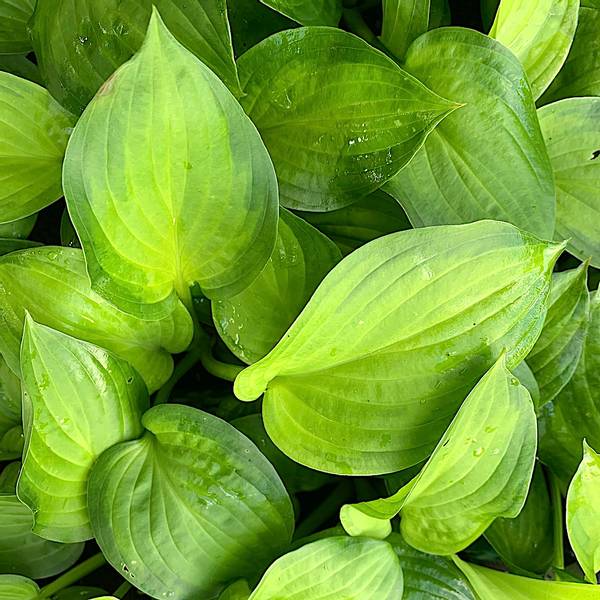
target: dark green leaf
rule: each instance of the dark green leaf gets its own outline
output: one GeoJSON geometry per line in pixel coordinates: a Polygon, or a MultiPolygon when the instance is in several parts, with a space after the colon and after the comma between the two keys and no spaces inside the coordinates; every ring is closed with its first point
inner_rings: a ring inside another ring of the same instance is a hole
{"type": "Polygon", "coordinates": [[[26,53],[31,50],[31,42],[27,26],[28,22],[34,11],[36,0],[0,0],[0,55],[26,53]]]}
{"type": "Polygon", "coordinates": [[[4,359],[0,358],[0,461],[12,460],[21,457],[23,445],[23,435],[21,423],[21,387],[19,379],[8,367],[4,359]]]}
{"type": "Polygon", "coordinates": [[[324,25],[337,26],[342,13],[342,0],[261,0],[262,3],[305,26],[318,25],[324,25]]]}

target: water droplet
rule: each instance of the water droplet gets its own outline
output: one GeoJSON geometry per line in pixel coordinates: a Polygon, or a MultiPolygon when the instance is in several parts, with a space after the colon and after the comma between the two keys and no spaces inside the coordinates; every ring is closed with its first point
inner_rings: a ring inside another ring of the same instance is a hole
{"type": "Polygon", "coordinates": [[[512,379],[511,377],[511,381],[510,381],[513,386],[517,386],[519,385],[519,381],[518,379],[513,377],[512,379]]]}
{"type": "Polygon", "coordinates": [[[484,452],[484,448],[483,447],[479,447],[473,451],[473,455],[474,457],[478,457],[482,456],[484,452]]]}
{"type": "Polygon", "coordinates": [[[490,426],[486,426],[484,430],[486,433],[490,433],[494,432],[497,428],[498,427],[490,426]]]}

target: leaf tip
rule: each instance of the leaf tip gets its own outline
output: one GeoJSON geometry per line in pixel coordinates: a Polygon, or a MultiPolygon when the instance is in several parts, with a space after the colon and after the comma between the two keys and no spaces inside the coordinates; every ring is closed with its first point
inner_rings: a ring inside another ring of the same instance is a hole
{"type": "Polygon", "coordinates": [[[349,504],[344,504],[340,510],[340,521],[345,531],[351,536],[356,537],[363,536],[382,540],[388,537],[392,531],[391,522],[389,519],[382,519],[369,516],[364,513],[353,505],[349,504]]]}

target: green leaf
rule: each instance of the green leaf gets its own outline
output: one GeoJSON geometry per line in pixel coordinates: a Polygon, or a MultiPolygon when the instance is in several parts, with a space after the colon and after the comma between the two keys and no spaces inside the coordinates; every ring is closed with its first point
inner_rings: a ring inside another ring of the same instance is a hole
{"type": "Polygon", "coordinates": [[[587,264],[583,264],[576,269],[553,274],[548,303],[548,311],[542,332],[534,347],[526,359],[540,387],[540,399],[539,406],[554,399],[568,383],[573,375],[582,352],[589,323],[589,293],[587,287],[587,264]]]}
{"type": "Polygon", "coordinates": [[[566,513],[566,523],[570,544],[588,580],[593,583],[597,583],[596,573],[600,570],[600,456],[583,440],[583,458],[575,475],[570,483],[567,496],[566,513]]]}
{"type": "Polygon", "coordinates": [[[430,0],[383,0],[383,18],[381,39],[385,46],[398,58],[403,58],[408,48],[413,41],[429,29],[430,9],[430,0]]]}
{"type": "Polygon", "coordinates": [[[21,387],[19,378],[9,369],[4,359],[0,358],[0,461],[12,460],[21,457],[23,445],[23,435],[21,423],[21,387]]]}
{"type": "Polygon", "coordinates": [[[0,162],[0,170],[5,174],[0,183],[0,221],[7,222],[29,216],[47,206],[62,196],[61,177],[61,167],[68,138],[71,132],[75,119],[54,100],[46,90],[36,84],[5,72],[0,72],[0,162]]]}
{"type": "Polygon", "coordinates": [[[394,199],[380,189],[348,206],[330,212],[318,212],[298,211],[299,215],[336,243],[338,247],[344,256],[368,242],[384,235],[412,228],[403,210],[394,199]]]}
{"type": "Polygon", "coordinates": [[[274,443],[294,460],[315,469],[342,474],[379,474],[400,470],[427,458],[469,390],[507,348],[509,367],[516,366],[529,351],[541,331],[552,266],[563,248],[541,241],[506,223],[486,221],[467,225],[417,229],[396,233],[374,240],[343,259],[324,280],[279,344],[262,360],[245,369],[235,380],[234,390],[238,398],[251,401],[266,391],[262,409],[266,429],[274,443]]]}
{"type": "Polygon", "coordinates": [[[146,432],[141,439],[115,446],[104,453],[93,467],[89,489],[90,514],[96,539],[108,561],[129,581],[145,593],[157,598],[212,598],[224,584],[235,578],[255,576],[289,544],[293,527],[293,510],[283,484],[268,461],[247,438],[225,422],[199,410],[179,405],[157,405],[142,417],[146,432]]]}
{"type": "Polygon", "coordinates": [[[18,55],[0,55],[0,70],[28,80],[41,85],[42,83],[40,74],[37,65],[35,64],[25,56],[20,54],[18,55]]]}
{"type": "Polygon", "coordinates": [[[159,388],[169,377],[173,369],[173,360],[169,353],[182,352],[190,344],[193,329],[190,316],[181,304],[177,304],[171,314],[161,320],[145,321],[120,311],[91,289],[85,266],[83,254],[80,249],[51,247],[19,251],[0,258],[0,351],[12,371],[19,373],[19,349],[26,310],[38,322],[108,349],[131,363],[141,374],[151,392],[159,388]]]}
{"type": "Polygon", "coordinates": [[[560,99],[581,96],[595,96],[600,95],[600,37],[598,33],[600,26],[600,4],[583,0],[579,9],[579,17],[574,39],[570,51],[562,68],[546,92],[540,100],[541,105],[560,99]]]}
{"type": "Polygon", "coordinates": [[[34,214],[27,217],[10,222],[0,224],[0,237],[5,238],[16,238],[18,239],[27,238],[31,232],[37,220],[37,214],[34,214]]]}
{"type": "Polygon", "coordinates": [[[247,582],[244,580],[238,580],[226,588],[219,596],[218,600],[248,600],[250,596],[251,592],[247,582]]]}
{"type": "Polygon", "coordinates": [[[235,295],[250,284],[267,262],[275,243],[277,222],[277,186],[273,166],[257,132],[233,96],[207,67],[176,41],[154,11],[146,40],[138,54],[113,75],[89,106],[75,128],[67,152],[64,169],[64,187],[70,215],[81,241],[93,286],[116,305],[150,319],[168,313],[179,295],[191,304],[189,288],[196,281],[210,299],[235,295]]]}
{"type": "Polygon", "coordinates": [[[0,255],[9,254],[9,253],[24,249],[38,247],[42,245],[38,242],[28,240],[9,238],[0,238],[0,255]]]}
{"type": "Polygon", "coordinates": [[[449,558],[423,553],[411,547],[403,540],[401,535],[395,532],[390,534],[386,540],[394,549],[400,560],[404,578],[404,593],[401,600],[477,600],[468,581],[460,571],[449,558]]]}
{"type": "Polygon", "coordinates": [[[15,491],[18,478],[20,472],[21,464],[18,460],[13,462],[9,463],[0,471],[0,494],[4,494],[13,495],[15,491]]]}
{"type": "Polygon", "coordinates": [[[554,543],[552,509],[549,492],[542,469],[539,465],[535,466],[528,495],[522,510],[514,519],[497,518],[485,532],[485,537],[502,559],[514,572],[526,574],[531,573],[544,574],[552,563],[554,552],[554,543]]]}
{"type": "Polygon", "coordinates": [[[540,391],[538,383],[532,371],[525,361],[523,361],[512,370],[513,373],[521,383],[529,392],[536,407],[540,405],[540,391]]]}
{"type": "Polygon", "coordinates": [[[0,575],[0,600],[35,600],[38,598],[39,588],[35,582],[25,577],[14,575],[0,575]]]}
{"type": "Polygon", "coordinates": [[[55,576],[71,566],[78,560],[83,550],[83,544],[79,543],[71,544],[66,544],[49,541],[32,532],[34,520],[31,510],[18,499],[13,490],[11,494],[0,493],[0,572],[5,573],[22,575],[36,579],[55,576]]]}
{"type": "Polygon", "coordinates": [[[467,577],[480,600],[598,600],[600,596],[600,588],[595,586],[559,581],[547,581],[509,574],[462,561],[458,556],[452,556],[454,562],[467,577]]]}
{"type": "Polygon", "coordinates": [[[582,441],[585,437],[593,447],[600,447],[600,297],[597,292],[592,297],[590,309],[590,322],[584,348],[572,378],[555,400],[544,405],[539,418],[540,438],[540,457],[561,480],[565,489],[569,481],[573,476],[582,458],[582,441]]]}
{"type": "Polygon", "coordinates": [[[348,600],[396,600],[403,597],[403,584],[402,569],[393,548],[385,542],[365,538],[329,537],[306,545],[281,557],[271,565],[248,600],[274,600],[278,598],[289,600],[328,600],[332,598],[348,600]]]}
{"type": "Polygon", "coordinates": [[[0,0],[0,55],[7,54],[14,54],[27,53],[32,49],[30,37],[27,28],[27,24],[34,11],[36,0],[0,0]]]}
{"type": "Polygon", "coordinates": [[[149,404],[147,390],[142,379],[130,365],[104,349],[36,323],[27,315],[21,344],[21,370],[23,385],[23,418],[26,441],[22,469],[17,488],[19,499],[30,507],[35,517],[33,532],[47,539],[64,542],[79,542],[93,537],[88,514],[87,485],[91,467],[103,451],[119,442],[135,438],[142,434],[141,416],[149,404]]]}
{"type": "Polygon", "coordinates": [[[328,25],[333,27],[337,26],[340,20],[342,12],[342,0],[261,0],[262,3],[266,5],[299,23],[306,26],[319,25],[328,25]]]}
{"type": "Polygon", "coordinates": [[[485,31],[488,31],[492,26],[497,11],[501,0],[480,0],[480,10],[482,19],[482,23],[485,31]]]}
{"type": "Polygon", "coordinates": [[[240,101],[256,125],[272,157],[280,186],[281,202],[285,207],[314,211],[327,211],[345,206],[377,189],[409,161],[435,126],[459,106],[434,94],[418,81],[398,67],[392,60],[360,39],[346,32],[326,27],[308,27],[277,33],[248,51],[238,61],[241,84],[246,94],[240,101]]]}
{"type": "Polygon", "coordinates": [[[176,39],[202,61],[236,94],[240,89],[233,54],[225,0],[81,0],[38,0],[32,24],[33,43],[45,83],[55,98],[75,114],[80,114],[101,86],[117,68],[128,60],[142,45],[153,7],[157,9],[176,39]]]}
{"type": "Polygon", "coordinates": [[[496,16],[489,35],[503,44],[513,52],[522,63],[530,83],[535,100],[544,92],[558,73],[566,59],[572,44],[578,20],[579,0],[537,0],[526,2],[515,0],[501,0],[496,16]]]}
{"type": "Polygon", "coordinates": [[[437,93],[467,104],[441,122],[409,164],[383,188],[400,202],[414,226],[462,223],[487,218],[510,222],[543,238],[553,237],[555,197],[551,167],[540,130],[532,97],[524,70],[515,56],[498,42],[472,30],[457,28],[443,28],[430,31],[416,40],[410,47],[403,66],[437,93]]]}
{"type": "MultiPolygon", "coordinates": [[[[556,235],[557,239],[569,239],[568,251],[582,260],[590,258],[593,266],[600,267],[600,161],[598,157],[600,153],[600,98],[588,98],[567,99],[545,106],[538,111],[540,123],[554,170],[557,198],[556,235]]],[[[598,24],[600,29],[600,18],[598,24]]]]}
{"type": "Polygon", "coordinates": [[[74,586],[62,590],[55,594],[51,599],[53,600],[118,600],[112,596],[101,595],[106,593],[105,591],[99,588],[91,587],[74,586]]]}
{"type": "Polygon", "coordinates": [[[239,359],[250,364],[263,358],[277,343],[304,307],[321,281],[341,258],[340,252],[333,242],[300,218],[282,208],[280,215],[277,240],[272,253],[265,267],[255,280],[239,294],[226,300],[217,300],[212,303],[212,316],[217,331],[227,346],[239,359]]]}

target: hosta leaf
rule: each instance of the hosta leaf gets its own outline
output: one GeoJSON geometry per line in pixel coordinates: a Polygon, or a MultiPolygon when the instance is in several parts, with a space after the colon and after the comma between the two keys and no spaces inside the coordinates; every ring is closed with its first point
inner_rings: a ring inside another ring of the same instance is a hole
{"type": "Polygon", "coordinates": [[[145,321],[120,311],[91,289],[85,266],[83,254],[80,249],[51,247],[25,250],[0,258],[0,351],[9,366],[15,373],[19,373],[19,349],[26,310],[38,322],[111,350],[132,364],[142,375],[150,391],[154,391],[167,380],[173,370],[173,361],[169,353],[182,352],[189,344],[192,337],[192,323],[189,314],[179,302],[173,312],[161,320],[145,321]]]}
{"type": "Polygon", "coordinates": [[[5,361],[0,357],[0,461],[10,460],[20,458],[23,446],[23,437],[21,423],[21,388],[19,379],[8,367],[5,361]]]}
{"type": "Polygon", "coordinates": [[[515,572],[524,572],[544,574],[551,565],[553,559],[554,545],[552,508],[548,489],[542,469],[538,464],[534,471],[528,495],[520,514],[513,519],[501,518],[496,519],[485,532],[485,537],[507,565],[515,572]]]}
{"type": "Polygon", "coordinates": [[[8,254],[15,251],[20,250],[41,246],[41,244],[33,241],[20,239],[10,238],[0,238],[0,255],[8,254]]]}
{"type": "Polygon", "coordinates": [[[31,50],[31,41],[27,28],[27,24],[34,11],[36,0],[0,0],[0,54],[15,54],[26,53],[31,50]]]}
{"type": "Polygon", "coordinates": [[[412,228],[403,210],[394,199],[380,189],[348,206],[330,212],[312,212],[304,211],[297,213],[336,243],[338,247],[344,256],[366,243],[383,235],[412,228]]]}
{"type": "Polygon", "coordinates": [[[516,366],[532,346],[542,326],[551,269],[562,247],[541,241],[506,223],[487,221],[472,224],[405,231],[374,240],[343,259],[324,280],[282,340],[265,358],[242,371],[233,388],[239,399],[252,400],[264,392],[263,414],[266,430],[277,446],[293,459],[315,469],[345,474],[375,474],[397,471],[417,463],[428,456],[469,390],[505,349],[509,349],[508,366],[516,366]]]}
{"type": "Polygon", "coordinates": [[[393,548],[385,542],[365,538],[329,537],[306,545],[281,557],[271,565],[248,600],[272,600],[279,598],[290,600],[327,600],[332,597],[347,600],[396,600],[402,597],[403,589],[402,569],[393,548]]]}
{"type": "Polygon", "coordinates": [[[576,32],[570,51],[562,68],[546,92],[539,101],[544,104],[556,100],[578,96],[595,96],[600,95],[600,39],[598,32],[600,25],[600,4],[591,0],[582,0],[576,32]]]}
{"type": "Polygon", "coordinates": [[[593,295],[590,310],[590,322],[584,348],[572,378],[555,400],[543,406],[539,420],[540,432],[540,457],[562,481],[565,487],[575,472],[582,458],[582,441],[585,437],[593,447],[600,447],[600,297],[597,292],[593,295]]]}
{"type": "Polygon", "coordinates": [[[547,581],[509,574],[462,561],[458,556],[453,556],[454,561],[468,579],[480,600],[598,600],[600,596],[600,588],[595,586],[559,581],[547,581]]]}
{"type": "Polygon", "coordinates": [[[8,222],[28,216],[50,204],[62,196],[61,179],[61,167],[68,138],[75,119],[54,100],[46,90],[34,83],[4,72],[0,72],[0,165],[0,170],[4,173],[0,186],[0,222],[8,222]]]}
{"type": "Polygon", "coordinates": [[[555,198],[551,167],[537,120],[534,103],[524,70],[515,56],[498,42],[472,30],[457,28],[443,28],[430,31],[416,40],[410,47],[403,66],[437,93],[467,104],[463,108],[444,119],[427,139],[423,147],[406,167],[383,188],[400,202],[414,226],[460,223],[489,218],[507,221],[549,240],[554,234],[554,212],[555,198]]]}
{"type": "Polygon", "coordinates": [[[27,238],[31,232],[36,222],[37,217],[36,213],[27,217],[10,222],[0,224],[0,237],[5,238],[17,238],[15,239],[27,238]]]}
{"type": "Polygon", "coordinates": [[[540,389],[540,406],[556,397],[572,377],[582,352],[589,322],[589,295],[587,287],[587,264],[582,264],[578,269],[553,274],[548,303],[548,311],[541,335],[527,358],[527,363],[531,368],[540,389]]]}
{"type": "Polygon", "coordinates": [[[569,486],[567,497],[566,520],[567,530],[571,546],[589,582],[597,583],[596,574],[600,569],[600,457],[584,440],[583,445],[583,458],[575,475],[569,486]]]}
{"type": "Polygon", "coordinates": [[[385,540],[392,546],[399,557],[403,572],[404,580],[404,593],[401,600],[476,600],[474,593],[465,577],[449,558],[423,553],[409,546],[398,533],[393,533],[385,540]]]}
{"type": "Polygon", "coordinates": [[[52,600],[119,600],[112,596],[101,595],[106,593],[105,591],[99,588],[77,586],[73,586],[62,590],[53,596],[52,600]]]}
{"type": "Polygon", "coordinates": [[[42,85],[41,77],[37,65],[35,64],[25,56],[20,54],[18,55],[0,55],[0,71],[7,72],[17,76],[42,85]]]}
{"type": "Polygon", "coordinates": [[[536,407],[540,405],[540,393],[539,386],[532,371],[525,361],[523,361],[512,370],[513,373],[521,383],[529,392],[536,407]]]}
{"type": "Polygon", "coordinates": [[[389,499],[381,499],[345,507],[352,514],[355,530],[349,533],[360,533],[359,528],[375,521],[384,522],[401,510],[401,529],[404,539],[414,547],[433,554],[450,554],[463,549],[483,533],[496,517],[516,517],[525,502],[533,468],[536,449],[536,421],[532,402],[528,392],[506,368],[504,355],[480,381],[466,399],[452,423],[444,434],[431,457],[414,482],[389,499]]]}
{"type": "Polygon", "coordinates": [[[260,132],[273,160],[278,177],[282,205],[302,210],[325,211],[343,207],[377,189],[409,161],[435,126],[459,106],[434,94],[418,81],[398,67],[392,60],[357,37],[337,29],[310,26],[277,33],[248,51],[238,61],[241,83],[246,95],[240,100],[260,132]]]}
{"type": "Polygon", "coordinates": [[[195,409],[179,405],[159,405],[149,410],[142,419],[147,432],[141,439],[115,446],[103,454],[93,468],[89,490],[90,514],[96,539],[109,562],[137,587],[152,597],[185,600],[193,597],[212,598],[226,582],[239,577],[255,576],[289,544],[293,525],[293,512],[289,498],[281,481],[268,461],[248,439],[224,421],[195,409]]]}
{"type": "Polygon", "coordinates": [[[408,48],[413,41],[429,29],[430,7],[430,0],[383,0],[383,18],[381,39],[385,46],[398,58],[403,58],[408,48]]]}
{"type": "Polygon", "coordinates": [[[36,579],[49,577],[59,574],[77,561],[83,550],[83,544],[79,543],[71,544],[66,544],[49,541],[32,532],[34,520],[31,510],[18,499],[13,490],[11,494],[0,493],[0,572],[5,573],[22,575],[36,579]]]}
{"type": "Polygon", "coordinates": [[[0,494],[6,494],[13,495],[15,491],[19,473],[20,472],[21,464],[18,460],[7,464],[0,472],[0,494]]]}
{"type": "Polygon", "coordinates": [[[38,585],[32,580],[22,576],[6,574],[8,575],[0,575],[0,600],[37,600],[39,591],[38,585]]]}
{"type": "Polygon", "coordinates": [[[92,537],[87,506],[87,485],[91,467],[103,451],[121,441],[133,439],[142,434],[141,416],[148,406],[148,393],[142,379],[129,364],[101,348],[36,323],[28,316],[25,323],[21,353],[21,373],[23,384],[23,416],[26,442],[22,469],[17,488],[19,499],[30,507],[35,516],[34,532],[47,539],[65,542],[83,541],[92,537]]]}
{"type": "Polygon", "coordinates": [[[141,46],[154,5],[176,38],[211,69],[235,92],[239,89],[227,17],[226,0],[38,0],[32,24],[33,43],[43,77],[51,93],[64,105],[76,114],[81,113],[105,80],[141,46]]]}
{"type": "Polygon", "coordinates": [[[245,580],[238,580],[232,584],[227,587],[219,596],[218,600],[246,600],[250,597],[251,591],[248,584],[245,580]]]}
{"type": "Polygon", "coordinates": [[[87,267],[95,288],[117,305],[150,318],[170,311],[178,295],[189,300],[189,286],[197,281],[208,298],[232,296],[246,287],[263,268],[274,246],[277,222],[277,186],[273,167],[261,139],[235,99],[213,73],[174,39],[155,12],[150,22],[147,38],[138,54],[118,70],[91,103],[75,128],[65,159],[64,186],[70,214],[86,255],[87,267]],[[155,164],[167,165],[157,171],[155,164]]]}
{"type": "Polygon", "coordinates": [[[249,364],[261,359],[274,347],[301,311],[321,281],[342,257],[334,243],[305,221],[282,208],[280,215],[277,240],[272,253],[265,267],[255,280],[239,294],[228,299],[213,301],[212,313],[215,326],[220,336],[232,352],[240,359],[249,364]]]}
{"type": "Polygon", "coordinates": [[[543,107],[538,112],[540,122],[554,170],[557,196],[556,235],[557,239],[569,239],[568,251],[584,261],[590,257],[592,266],[600,267],[600,163],[598,159],[600,147],[600,98],[567,98],[566,99],[543,107]]]}
{"type": "Polygon", "coordinates": [[[550,84],[560,70],[569,52],[577,25],[579,6],[579,0],[532,0],[525,2],[517,0],[502,0],[500,4],[489,36],[498,40],[512,51],[522,63],[530,83],[533,95],[537,99],[550,84]]]}
{"type": "Polygon", "coordinates": [[[299,23],[306,26],[317,25],[324,25],[337,26],[342,14],[342,0],[260,0],[266,5],[299,23]]]}

